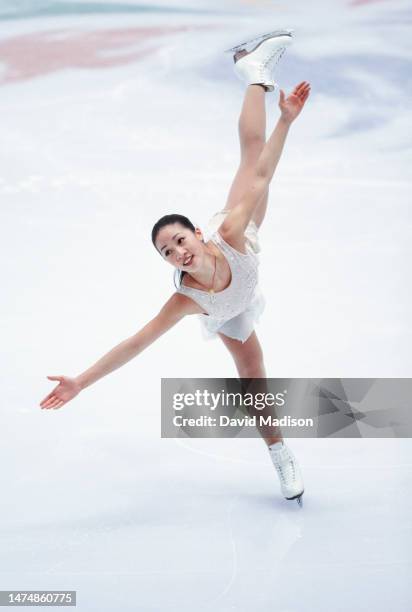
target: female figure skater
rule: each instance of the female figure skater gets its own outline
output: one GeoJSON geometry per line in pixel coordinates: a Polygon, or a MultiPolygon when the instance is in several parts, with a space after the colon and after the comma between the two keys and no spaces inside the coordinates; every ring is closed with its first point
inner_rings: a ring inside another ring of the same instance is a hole
{"type": "MultiPolygon", "coordinates": [[[[305,81],[296,86],[288,97],[280,90],[280,117],[269,139],[266,143],[265,93],[274,90],[273,72],[275,65],[291,42],[293,34],[288,29],[263,35],[229,50],[234,54],[235,72],[247,85],[239,122],[241,160],[224,209],[213,216],[209,229],[213,231],[211,238],[205,243],[201,229],[193,225],[187,217],[173,214],[163,217],[153,226],[152,241],[159,254],[178,272],[179,279],[177,289],[156,316],[139,331],[116,346],[88,369],[74,378],[63,376],[47,376],[59,384],[39,403],[43,409],[58,409],[76,396],[79,392],[132,359],[187,315],[199,314],[207,336],[218,334],[233,358],[240,378],[266,378],[261,346],[254,330],[254,323],[264,306],[257,288],[257,273],[259,245],[257,235],[266,213],[269,186],[279,160],[290,126],[300,113],[310,93],[310,85],[305,81]]],[[[279,434],[265,439],[278,474],[283,496],[288,499],[296,499],[300,505],[304,489],[302,477],[296,459],[279,434]]]]}

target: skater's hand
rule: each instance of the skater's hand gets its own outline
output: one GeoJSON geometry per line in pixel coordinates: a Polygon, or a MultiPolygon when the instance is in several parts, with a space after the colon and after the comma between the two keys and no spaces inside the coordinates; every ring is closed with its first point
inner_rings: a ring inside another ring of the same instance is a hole
{"type": "Polygon", "coordinates": [[[281,111],[281,116],[283,120],[290,124],[295,120],[300,113],[310,93],[310,83],[304,81],[295,87],[292,93],[286,98],[284,91],[281,88],[280,92],[279,107],[281,111]]]}
{"type": "Polygon", "coordinates": [[[82,389],[80,385],[75,378],[71,378],[63,376],[46,376],[50,380],[59,381],[58,385],[41,401],[40,405],[42,409],[57,409],[61,407],[76,396],[82,389]]]}

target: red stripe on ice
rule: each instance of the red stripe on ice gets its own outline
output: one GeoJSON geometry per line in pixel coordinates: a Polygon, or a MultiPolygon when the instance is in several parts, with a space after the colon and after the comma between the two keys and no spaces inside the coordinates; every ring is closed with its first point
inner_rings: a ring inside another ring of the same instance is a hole
{"type": "Polygon", "coordinates": [[[214,26],[180,26],[176,27],[154,27],[126,29],[85,31],[73,30],[57,30],[18,36],[4,40],[0,44],[0,61],[3,65],[0,71],[0,84],[5,84],[30,79],[50,73],[74,68],[99,69],[121,65],[136,61],[157,50],[160,46],[159,37],[169,36],[176,33],[197,29],[209,29],[214,26]],[[142,48],[135,49],[136,45],[142,48]]]}

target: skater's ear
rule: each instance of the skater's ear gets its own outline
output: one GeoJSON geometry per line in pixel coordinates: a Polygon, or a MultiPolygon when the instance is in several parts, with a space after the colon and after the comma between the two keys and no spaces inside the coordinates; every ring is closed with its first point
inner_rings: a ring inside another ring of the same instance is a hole
{"type": "Polygon", "coordinates": [[[196,237],[203,242],[204,242],[203,234],[200,228],[196,227],[195,228],[195,232],[194,232],[196,237]]]}

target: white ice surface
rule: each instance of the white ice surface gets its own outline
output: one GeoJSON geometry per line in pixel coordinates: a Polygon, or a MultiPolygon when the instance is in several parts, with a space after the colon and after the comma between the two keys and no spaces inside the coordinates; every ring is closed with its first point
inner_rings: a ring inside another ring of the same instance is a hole
{"type": "MultiPolygon", "coordinates": [[[[203,343],[197,318],[185,320],[134,361],[92,387],[60,411],[42,412],[37,403],[51,389],[46,374],[76,375],[122,339],[134,333],[155,314],[173,290],[171,273],[149,243],[153,222],[167,212],[182,212],[202,225],[223,205],[238,163],[237,121],[243,90],[223,49],[278,24],[296,28],[296,41],[280,65],[279,80],[287,90],[304,78],[312,83],[312,99],[291,133],[272,186],[268,214],[262,229],[261,285],[268,305],[257,331],[263,346],[268,377],[410,377],[410,343],[411,164],[410,65],[410,3],[399,0],[349,7],[349,3],[315,0],[310,3],[218,3],[233,15],[163,14],[66,16],[7,21],[1,39],[53,29],[103,30],[148,25],[209,25],[213,28],[170,35],[147,59],[108,69],[66,69],[1,87],[0,110],[2,119],[0,159],[2,286],[1,542],[0,559],[1,589],[77,589],[79,611],[273,611],[281,612],[369,610],[406,612],[411,609],[411,441],[380,439],[290,441],[304,473],[306,491],[303,510],[281,498],[275,473],[261,440],[160,440],[160,377],[236,376],[235,368],[220,341],[203,343]]],[[[267,95],[268,133],[277,116],[277,96],[267,95]]]]}

